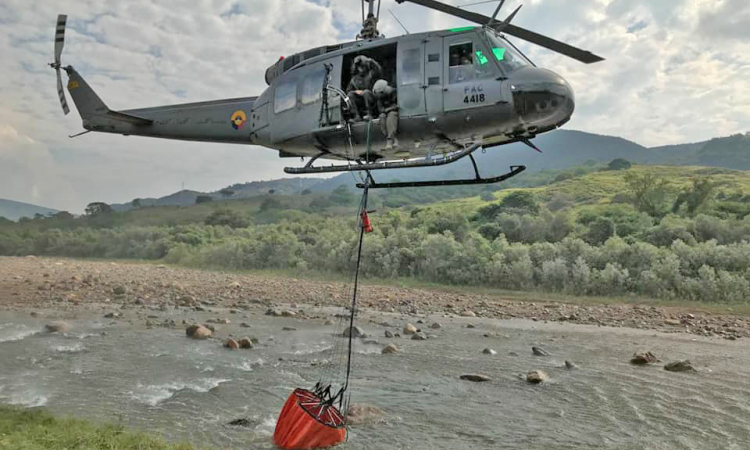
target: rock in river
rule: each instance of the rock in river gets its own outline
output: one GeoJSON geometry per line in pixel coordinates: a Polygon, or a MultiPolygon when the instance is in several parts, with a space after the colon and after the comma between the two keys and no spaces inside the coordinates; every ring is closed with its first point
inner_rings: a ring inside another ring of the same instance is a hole
{"type": "Polygon", "coordinates": [[[394,336],[392,332],[388,330],[385,330],[385,334],[384,332],[386,338],[393,338],[394,336]]]}
{"type": "Polygon", "coordinates": [[[485,348],[482,352],[484,354],[495,355],[497,352],[494,350],[489,348],[485,348]]]}
{"type": "Polygon", "coordinates": [[[360,337],[365,337],[366,335],[363,330],[363,329],[357,326],[353,326],[353,327],[345,329],[343,333],[344,338],[345,337],[349,337],[351,333],[353,337],[357,338],[360,337]]]}
{"type": "Polygon", "coordinates": [[[528,373],[526,379],[529,383],[538,384],[549,380],[549,375],[545,371],[541,370],[533,370],[528,373]]]}
{"type": "Polygon", "coordinates": [[[400,351],[398,347],[393,344],[389,344],[383,348],[381,352],[383,354],[387,354],[396,353],[400,351]]]}
{"type": "Polygon", "coordinates": [[[677,372],[696,371],[689,360],[679,360],[681,361],[676,361],[666,364],[664,367],[665,370],[673,372],[677,372]]]}
{"type": "Polygon", "coordinates": [[[532,346],[532,351],[533,355],[538,356],[550,356],[550,354],[548,352],[541,348],[540,347],[532,346]]]}
{"type": "Polygon", "coordinates": [[[245,337],[245,338],[240,339],[238,342],[240,348],[245,349],[251,349],[254,347],[253,342],[250,338],[245,337]]]}
{"type": "Polygon", "coordinates": [[[212,335],[212,331],[205,327],[204,326],[195,324],[196,325],[191,325],[186,328],[186,335],[194,339],[206,339],[212,335]]]}
{"type": "Polygon", "coordinates": [[[633,364],[640,365],[653,364],[658,361],[656,357],[649,351],[637,351],[633,356],[630,361],[633,364]]]}
{"type": "Polygon", "coordinates": [[[403,333],[406,335],[413,334],[417,332],[418,330],[413,324],[409,323],[408,323],[404,326],[403,331],[403,333]]]}
{"type": "Polygon", "coordinates": [[[411,339],[414,340],[427,340],[427,336],[423,333],[422,332],[418,332],[414,334],[413,335],[411,339]]]}
{"type": "Polygon", "coordinates": [[[372,406],[368,406],[356,404],[351,406],[348,410],[347,422],[351,424],[358,424],[375,421],[382,421],[386,414],[382,409],[372,406]]]}
{"type": "Polygon", "coordinates": [[[491,378],[485,375],[479,374],[465,374],[460,376],[461,381],[462,380],[466,380],[476,382],[482,382],[491,381],[491,378]]]}
{"type": "Polygon", "coordinates": [[[570,370],[578,368],[577,367],[577,365],[571,361],[567,360],[565,360],[565,368],[570,370]]]}
{"type": "Polygon", "coordinates": [[[45,326],[45,330],[50,333],[61,332],[68,332],[70,329],[70,325],[65,322],[61,321],[57,321],[49,323],[45,326]]]}
{"type": "Polygon", "coordinates": [[[238,342],[233,339],[229,338],[224,343],[224,347],[232,350],[236,350],[240,348],[238,342]]]}

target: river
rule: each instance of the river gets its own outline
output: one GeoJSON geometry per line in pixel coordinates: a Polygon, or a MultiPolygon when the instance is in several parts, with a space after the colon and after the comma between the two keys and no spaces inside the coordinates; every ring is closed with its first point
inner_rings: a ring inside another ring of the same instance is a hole
{"type": "MultiPolygon", "coordinates": [[[[352,403],[381,407],[387,414],[382,420],[352,426],[344,449],[712,449],[747,449],[750,445],[750,355],[745,342],[641,330],[513,320],[425,317],[422,327],[434,337],[425,341],[383,337],[385,328],[397,333],[408,319],[397,314],[363,313],[358,323],[380,343],[357,344],[351,385],[352,403]],[[641,367],[631,365],[628,358],[638,349],[650,350],[665,362],[688,358],[694,363],[697,373],[673,373],[663,370],[663,364],[641,367]],[[551,381],[540,385],[528,385],[521,376],[533,368],[548,371],[551,381]],[[482,384],[459,380],[463,373],[483,373],[493,379],[482,384]],[[398,354],[381,355],[380,348],[393,341],[403,350],[398,354]],[[531,345],[542,346],[551,357],[532,356],[531,345]],[[576,362],[578,369],[564,369],[564,360],[576,362]],[[481,353],[487,346],[498,352],[495,356],[481,353]],[[426,327],[436,320],[443,325],[439,330],[426,327]]],[[[234,449],[270,449],[277,413],[294,387],[312,387],[321,370],[310,363],[323,357],[332,340],[332,327],[319,320],[265,317],[260,310],[247,312],[241,317],[222,311],[198,313],[174,309],[149,312],[180,323],[185,316],[202,320],[220,315],[235,319],[231,325],[221,325],[218,335],[257,336],[261,342],[252,350],[229,351],[218,340],[196,341],[186,338],[182,328],[148,328],[129,311],[122,320],[111,320],[85,310],[67,321],[73,326],[68,333],[46,333],[42,331],[49,319],[35,318],[24,312],[0,312],[0,403],[47,407],[54,413],[116,423],[161,435],[170,440],[234,449]],[[249,418],[249,427],[232,427],[225,424],[236,418],[249,418]],[[250,328],[238,327],[244,320],[250,328]]]]}

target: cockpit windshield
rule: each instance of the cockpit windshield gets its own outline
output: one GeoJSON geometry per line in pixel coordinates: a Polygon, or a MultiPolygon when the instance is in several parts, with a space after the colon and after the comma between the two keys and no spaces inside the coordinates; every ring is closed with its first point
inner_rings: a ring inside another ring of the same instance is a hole
{"type": "Polygon", "coordinates": [[[521,68],[531,65],[530,61],[529,61],[508,42],[504,39],[491,32],[486,32],[487,36],[490,41],[491,47],[491,51],[495,59],[504,71],[509,73],[521,68]]]}

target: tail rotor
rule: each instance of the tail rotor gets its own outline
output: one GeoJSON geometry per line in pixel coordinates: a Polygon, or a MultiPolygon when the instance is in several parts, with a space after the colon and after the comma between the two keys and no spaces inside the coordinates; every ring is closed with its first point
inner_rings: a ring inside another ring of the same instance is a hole
{"type": "Polygon", "coordinates": [[[60,101],[64,114],[68,114],[70,110],[67,103],[63,88],[61,73],[60,71],[61,67],[61,55],[64,45],[64,39],[67,17],[66,15],[59,15],[57,20],[54,50],[54,62],[49,64],[49,66],[56,70],[57,82],[57,89],[60,101]]]}

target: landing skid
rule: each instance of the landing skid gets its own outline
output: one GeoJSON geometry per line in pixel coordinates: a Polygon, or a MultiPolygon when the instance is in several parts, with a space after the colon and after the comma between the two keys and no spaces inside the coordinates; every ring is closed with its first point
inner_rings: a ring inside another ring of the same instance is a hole
{"type": "Polygon", "coordinates": [[[291,174],[303,174],[364,171],[368,174],[365,182],[356,184],[358,188],[389,188],[412,187],[445,186],[483,184],[490,184],[500,182],[512,177],[524,171],[526,167],[521,165],[517,166],[511,166],[509,172],[496,177],[486,178],[481,177],[472,153],[482,147],[481,143],[475,143],[458,151],[443,157],[432,159],[423,158],[418,160],[404,161],[393,161],[369,163],[346,164],[314,167],[312,164],[319,158],[326,154],[322,153],[314,157],[303,167],[285,167],[284,172],[291,174]],[[376,183],[370,172],[375,170],[409,168],[432,167],[446,165],[457,161],[467,156],[470,158],[475,172],[475,178],[471,179],[404,182],[376,183]]]}
{"type": "Polygon", "coordinates": [[[472,179],[446,180],[423,181],[407,182],[400,182],[378,183],[374,180],[369,172],[366,183],[356,183],[357,188],[367,188],[371,189],[386,188],[421,187],[440,186],[470,185],[481,184],[491,184],[501,182],[521,173],[527,168],[523,165],[515,166],[510,166],[510,171],[500,176],[488,178],[482,178],[479,174],[473,156],[471,158],[476,174],[476,178],[472,179]]]}

